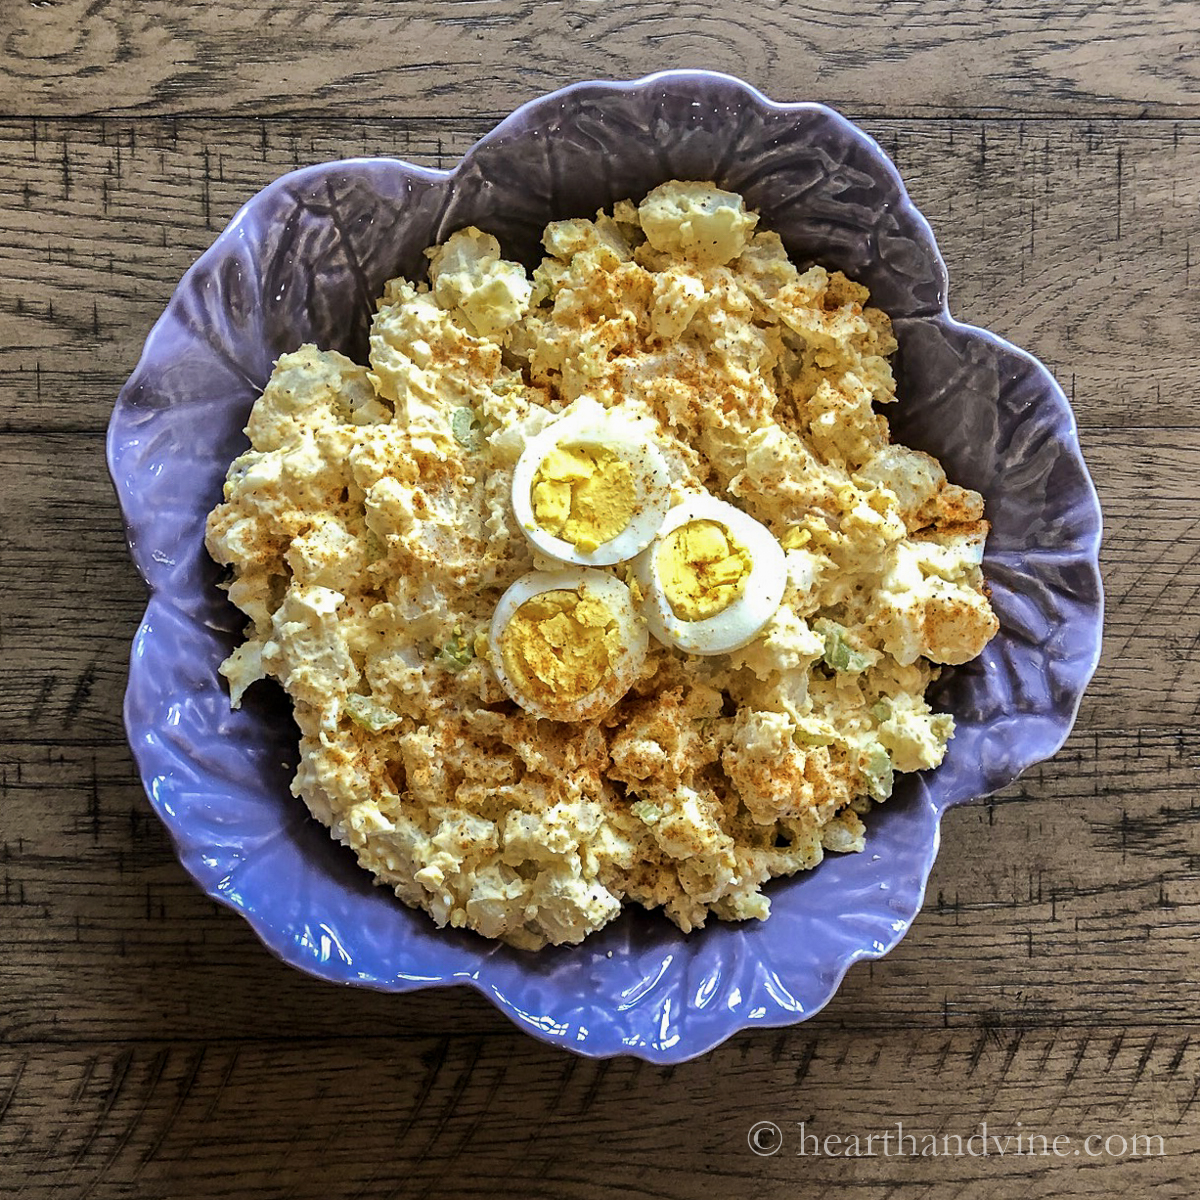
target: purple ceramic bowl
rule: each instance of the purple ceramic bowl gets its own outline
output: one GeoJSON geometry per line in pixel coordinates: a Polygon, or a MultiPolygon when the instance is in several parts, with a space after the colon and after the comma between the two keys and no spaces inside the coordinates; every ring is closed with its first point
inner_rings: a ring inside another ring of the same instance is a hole
{"type": "Polygon", "coordinates": [[[672,71],[630,83],[585,82],[523,106],[474,147],[451,173],[384,158],[322,164],[284,176],[253,197],[183,278],[118,399],[109,429],[108,456],[135,561],[152,594],[133,646],[124,718],[148,798],[173,835],[183,864],[208,894],[242,913],[269,948],[286,961],[326,980],[396,991],[456,983],[472,985],[533,1036],[593,1057],[626,1053],[664,1064],[699,1055],[743,1027],[791,1025],[826,1005],[851,962],[882,956],[900,940],[920,908],[946,808],[999,789],[1062,745],[1098,656],[1103,605],[1097,563],[1101,516],[1066,398],[1047,371],[1025,352],[948,316],[946,272],[930,231],[878,144],[820,104],[776,104],[733,77],[672,71]],[[551,219],[587,214],[671,178],[709,179],[742,193],[799,261],[818,261],[864,282],[895,322],[900,403],[890,414],[897,439],[938,456],[953,479],[983,492],[993,526],[985,564],[1002,630],[977,662],[944,674],[933,701],[956,716],[958,732],[940,769],[904,778],[891,801],[870,814],[865,853],[828,857],[815,871],[772,885],[769,921],[711,926],[686,937],[660,915],[632,910],[581,946],[526,953],[435,925],[379,887],[289,793],[298,739],[283,693],[259,684],[235,713],[216,668],[238,640],[243,621],[219,589],[202,541],[205,515],[219,499],[228,463],[247,445],[241,428],[277,357],[308,340],[364,360],[371,305],[388,277],[421,272],[423,249],[468,223],[496,233],[508,255],[536,262],[541,228],[551,219]]]}

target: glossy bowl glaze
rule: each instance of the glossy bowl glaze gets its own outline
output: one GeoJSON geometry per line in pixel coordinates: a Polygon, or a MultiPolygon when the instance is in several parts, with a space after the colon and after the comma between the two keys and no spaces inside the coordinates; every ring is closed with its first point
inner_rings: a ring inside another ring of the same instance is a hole
{"type": "Polygon", "coordinates": [[[152,594],[133,646],[125,713],[130,742],[150,801],[171,832],[183,864],[208,894],[242,913],[269,948],[290,964],[331,981],[398,991],[460,982],[477,988],[528,1033],[590,1056],[631,1053],[662,1064],[697,1056],[745,1026],[784,1026],[808,1018],[829,1000],[850,963],[886,954],[917,915],[938,844],[940,817],[949,806],[995,791],[1063,744],[1098,656],[1103,606],[1097,563],[1101,516],[1064,393],[1038,361],[989,333],[954,322],[946,310],[947,276],[931,232],[877,143],[820,104],[777,104],[730,76],[673,71],[630,83],[586,82],[532,102],[511,115],[446,174],[383,158],[326,163],[283,176],[250,200],[181,281],[116,404],[107,449],[134,559],[152,594]],[[718,923],[685,937],[661,915],[632,910],[581,946],[525,953],[435,925],[378,888],[289,792],[298,739],[285,698],[274,685],[258,684],[234,713],[216,668],[237,641],[244,619],[228,604],[202,542],[205,515],[219,499],[227,465],[246,445],[243,424],[277,357],[309,340],[364,361],[371,306],[388,277],[421,273],[424,249],[468,223],[497,234],[507,255],[535,263],[546,221],[593,212],[671,178],[709,179],[742,193],[800,262],[818,261],[862,281],[895,322],[900,403],[889,411],[896,439],[937,455],[953,479],[983,492],[993,526],[985,564],[1002,630],[978,661],[945,674],[932,700],[955,715],[959,730],[940,769],[903,778],[891,801],[870,813],[865,853],[829,856],[815,871],[771,885],[768,922],[718,923]]]}

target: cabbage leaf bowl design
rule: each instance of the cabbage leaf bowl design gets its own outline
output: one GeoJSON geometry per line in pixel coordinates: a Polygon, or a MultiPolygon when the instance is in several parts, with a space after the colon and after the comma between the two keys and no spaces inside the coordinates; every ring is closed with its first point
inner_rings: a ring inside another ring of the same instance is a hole
{"type": "Polygon", "coordinates": [[[182,279],[117,401],[108,432],[108,456],[135,563],[151,594],[133,645],[124,715],[131,747],[151,803],[172,834],[183,865],[209,895],[240,912],[275,955],[326,980],[401,992],[435,985],[470,984],[533,1036],[592,1057],[629,1053],[662,1064],[697,1056],[742,1028],[799,1023],[827,1004],[850,964],[889,952],[919,912],[946,808],[995,791],[1062,746],[1097,660],[1103,612],[1097,561],[1101,517],[1065,395],[1039,362],[990,333],[955,322],[946,308],[947,275],[930,230],[880,146],[833,111],[815,103],[778,104],[729,76],[687,70],[626,82],[584,82],[524,105],[472,148],[450,173],[388,159],[350,159],[288,173],[252,198],[182,279]],[[865,852],[828,858],[815,870],[769,886],[773,915],[765,922],[719,923],[685,937],[660,914],[630,911],[581,946],[525,953],[434,924],[381,889],[289,792],[298,739],[285,697],[274,685],[258,685],[235,713],[216,667],[237,642],[243,621],[216,585],[219,573],[202,546],[205,515],[220,498],[227,465],[246,445],[242,427],[278,356],[309,340],[363,361],[373,302],[390,276],[422,274],[422,251],[468,223],[497,235],[506,255],[533,264],[548,220],[585,215],[670,179],[707,179],[742,193],[799,262],[817,261],[863,282],[895,322],[900,403],[889,413],[896,439],[936,455],[952,479],[983,492],[993,526],[984,563],[1002,630],[976,662],[946,672],[929,698],[956,717],[958,732],[938,770],[903,777],[890,801],[870,814],[865,852]]]}

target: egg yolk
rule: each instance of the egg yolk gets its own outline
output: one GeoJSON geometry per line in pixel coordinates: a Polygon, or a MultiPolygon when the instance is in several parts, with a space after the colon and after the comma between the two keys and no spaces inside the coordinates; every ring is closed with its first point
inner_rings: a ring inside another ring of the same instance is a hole
{"type": "Polygon", "coordinates": [[[713,617],[728,607],[742,595],[753,564],[749,552],[734,540],[727,528],[713,520],[697,520],[682,525],[663,538],[657,553],[657,570],[663,592],[675,616],[682,620],[697,621],[713,617]]]}
{"type": "Polygon", "coordinates": [[[564,703],[579,700],[597,688],[609,673],[619,648],[620,630],[612,611],[597,598],[568,590],[552,590],[530,598],[513,614],[501,638],[501,652],[508,675],[525,694],[539,700],[564,703]]]}
{"type": "Polygon", "coordinates": [[[636,492],[632,470],[627,462],[609,448],[597,447],[556,447],[543,460],[533,480],[531,498],[534,515],[540,526],[548,532],[570,543],[583,553],[592,552],[622,532],[633,517],[636,505],[636,492]]]}

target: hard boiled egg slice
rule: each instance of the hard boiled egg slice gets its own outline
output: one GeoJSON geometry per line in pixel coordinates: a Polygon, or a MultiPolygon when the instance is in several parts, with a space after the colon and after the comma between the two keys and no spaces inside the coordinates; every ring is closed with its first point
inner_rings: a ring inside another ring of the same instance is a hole
{"type": "Polygon", "coordinates": [[[515,581],[500,599],[489,631],[490,658],[502,687],[517,704],[536,716],[562,721],[580,721],[601,715],[622,698],[636,678],[647,654],[648,638],[645,620],[637,613],[628,587],[615,577],[598,570],[567,568],[561,570],[529,572],[515,581]]]}
{"type": "Polygon", "coordinates": [[[566,414],[529,440],[515,468],[512,492],[513,510],[530,544],[545,555],[562,562],[585,566],[608,566],[634,557],[652,541],[669,507],[670,476],[661,454],[635,423],[593,401],[581,400],[566,414]]]}
{"type": "Polygon", "coordinates": [[[644,594],[642,608],[652,633],[663,642],[695,655],[721,654],[744,646],[755,638],[777,610],[787,584],[785,552],[767,528],[735,506],[706,495],[689,498],[669,511],[656,540],[634,563],[635,576],[644,594]]]}

